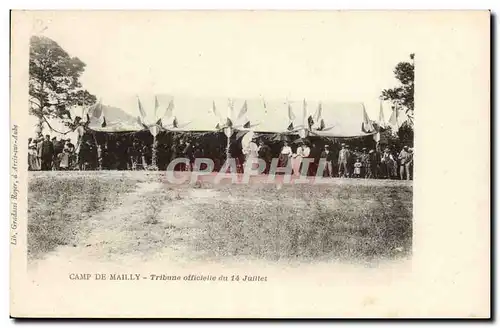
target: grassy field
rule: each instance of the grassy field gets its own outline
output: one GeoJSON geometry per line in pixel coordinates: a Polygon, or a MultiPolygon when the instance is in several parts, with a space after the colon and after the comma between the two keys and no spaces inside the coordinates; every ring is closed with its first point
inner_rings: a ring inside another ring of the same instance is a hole
{"type": "Polygon", "coordinates": [[[336,180],[327,185],[285,185],[281,186],[260,184],[246,185],[213,185],[206,183],[193,186],[165,184],[155,175],[100,172],[88,173],[84,176],[69,172],[30,176],[29,193],[28,255],[30,259],[40,259],[49,254],[55,254],[60,247],[68,247],[103,260],[115,260],[125,256],[148,258],[166,256],[177,259],[214,261],[232,259],[283,261],[328,261],[332,260],[361,261],[396,258],[410,255],[412,242],[412,187],[409,182],[336,180]]]}

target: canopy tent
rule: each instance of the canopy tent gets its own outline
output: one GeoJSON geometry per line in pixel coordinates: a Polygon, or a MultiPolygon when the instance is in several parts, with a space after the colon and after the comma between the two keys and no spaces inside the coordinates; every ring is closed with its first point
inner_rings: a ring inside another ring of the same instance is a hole
{"type": "MultiPolygon", "coordinates": [[[[212,132],[221,131],[230,125],[233,131],[251,131],[257,133],[274,133],[307,135],[342,138],[368,136],[377,133],[377,126],[369,119],[363,103],[333,102],[325,102],[304,100],[300,101],[283,99],[279,100],[254,99],[203,98],[176,96],[164,94],[159,94],[150,99],[139,98],[131,99],[128,107],[123,109],[98,103],[88,109],[90,120],[88,129],[101,132],[129,132],[145,130],[159,123],[162,128],[170,131],[193,132],[212,132]]],[[[73,116],[80,115],[85,122],[87,114],[73,110],[73,116]]]]}
{"type": "Polygon", "coordinates": [[[81,117],[84,122],[87,122],[87,113],[90,120],[88,124],[87,128],[94,131],[103,132],[137,132],[145,128],[138,122],[137,117],[134,117],[123,110],[119,108],[98,103],[96,103],[88,108],[78,107],[72,108],[70,112],[71,112],[73,119],[77,116],[81,117]]]}
{"type": "Polygon", "coordinates": [[[377,129],[369,118],[367,114],[363,103],[351,102],[321,102],[313,101],[307,103],[310,110],[315,112],[310,116],[310,120],[311,127],[310,134],[318,136],[329,137],[344,138],[370,136],[377,133],[377,129]]]}

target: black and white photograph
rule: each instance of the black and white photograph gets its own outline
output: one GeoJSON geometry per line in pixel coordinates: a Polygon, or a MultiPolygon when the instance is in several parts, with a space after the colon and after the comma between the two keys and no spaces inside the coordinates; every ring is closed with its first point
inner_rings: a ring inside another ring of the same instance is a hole
{"type": "MultiPolygon", "coordinates": [[[[50,11],[16,13],[31,16],[25,39],[25,90],[28,94],[24,116],[17,144],[26,173],[26,271],[35,285],[63,281],[54,291],[54,296],[71,285],[89,297],[90,285],[100,293],[123,286],[122,299],[130,285],[181,293],[184,285],[194,289],[211,287],[273,289],[278,277],[291,284],[321,271],[322,278],[346,282],[346,286],[383,285],[410,274],[414,249],[414,184],[421,179],[417,158],[426,152],[414,140],[426,130],[419,130],[418,76],[422,52],[412,39],[413,24],[405,24],[404,13],[385,16],[384,12],[364,12],[196,11],[190,12],[50,11]]],[[[99,316],[131,316],[134,312],[105,307],[102,299],[92,311],[90,303],[60,311],[62,317],[92,312],[99,316]]],[[[162,311],[159,305],[155,311],[137,310],[146,317],[172,316],[172,309],[162,311]]],[[[377,306],[376,295],[362,298],[363,307],[377,306]]],[[[244,315],[269,315],[250,307],[239,308],[244,315]]],[[[55,310],[48,303],[33,312],[40,316],[55,310]]],[[[296,305],[296,314],[315,313],[313,304],[301,309],[296,305]]],[[[450,153],[434,160],[436,166],[446,166],[450,153]]],[[[281,293],[280,301],[292,296],[281,293]]]]}
{"type": "MultiPolygon", "coordinates": [[[[83,31],[64,31],[49,24],[30,40],[29,76],[30,114],[34,122],[32,136],[27,140],[29,173],[28,260],[33,261],[70,261],[77,258],[114,261],[130,257],[212,261],[224,260],[313,261],[357,261],[369,263],[411,255],[412,213],[414,81],[416,54],[402,45],[388,57],[386,52],[363,63],[347,59],[348,52],[321,52],[321,40],[307,39],[301,42],[300,34],[286,36],[289,40],[273,43],[248,37],[238,40],[235,31],[226,33],[231,50],[214,52],[213,45],[222,43],[209,38],[196,46],[159,42],[163,33],[170,39],[160,20],[156,35],[135,34],[130,27],[94,37],[95,44],[78,40],[91,38],[83,31]],[[231,85],[223,96],[224,85],[233,83],[252,87],[247,91],[231,85]],[[282,81],[280,70],[292,73],[292,81],[282,81]],[[183,62],[168,60],[173,51],[183,62]],[[259,54],[259,62],[252,65],[252,53],[259,54]],[[185,79],[193,86],[182,89],[185,79]],[[182,79],[176,88],[176,78],[180,74],[182,79]],[[286,64],[279,58],[290,56],[286,64]],[[150,88],[152,95],[141,96],[150,88]],[[125,62],[134,59],[133,67],[125,62]]],[[[247,19],[261,20],[251,13],[247,19]]]]}

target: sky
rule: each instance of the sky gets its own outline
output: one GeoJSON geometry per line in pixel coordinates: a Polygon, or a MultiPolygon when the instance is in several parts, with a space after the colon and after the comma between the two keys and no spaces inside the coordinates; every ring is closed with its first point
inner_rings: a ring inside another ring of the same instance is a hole
{"type": "MultiPolygon", "coordinates": [[[[412,25],[404,14],[388,19],[387,14],[355,12],[234,12],[108,12],[41,12],[34,25],[34,33],[47,36],[59,43],[70,55],[80,58],[87,66],[81,78],[84,87],[101,99],[103,103],[121,108],[137,117],[136,94],[142,98],[147,110],[151,107],[154,93],[199,97],[222,97],[284,99],[324,101],[348,101],[363,102],[371,119],[377,119],[380,105],[378,98],[382,89],[397,85],[393,72],[395,65],[401,61],[409,60],[409,54],[415,51],[411,42],[412,25]]],[[[385,108],[385,119],[390,117],[390,108],[385,108]]]]}

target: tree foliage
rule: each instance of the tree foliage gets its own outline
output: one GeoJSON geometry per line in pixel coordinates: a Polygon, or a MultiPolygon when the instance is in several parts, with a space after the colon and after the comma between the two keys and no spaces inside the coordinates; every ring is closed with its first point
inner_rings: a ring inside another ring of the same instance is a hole
{"type": "Polygon", "coordinates": [[[405,110],[408,116],[412,117],[414,110],[414,73],[415,67],[413,62],[414,54],[410,55],[411,62],[401,62],[397,64],[394,70],[395,77],[401,84],[395,88],[382,90],[382,99],[391,101],[396,108],[401,108],[405,110]]]}
{"type": "Polygon", "coordinates": [[[79,79],[85,68],[85,64],[77,57],[72,57],[54,41],[46,37],[40,36],[32,36],[30,42],[29,77],[30,113],[36,116],[42,121],[50,118],[71,119],[70,113],[68,109],[72,106],[80,104],[90,105],[96,103],[96,97],[83,88],[79,79]]]}

